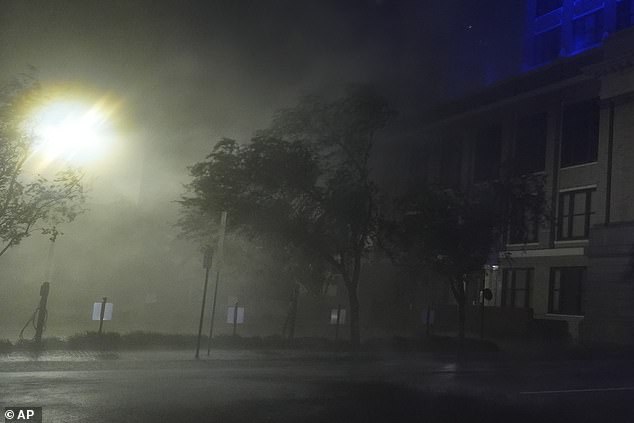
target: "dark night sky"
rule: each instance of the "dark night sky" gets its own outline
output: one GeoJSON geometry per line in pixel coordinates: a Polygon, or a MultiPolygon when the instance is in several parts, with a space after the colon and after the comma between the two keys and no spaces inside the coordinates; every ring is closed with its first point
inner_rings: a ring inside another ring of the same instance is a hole
{"type": "Polygon", "coordinates": [[[170,171],[178,172],[209,149],[209,145],[220,136],[245,137],[266,124],[277,107],[291,104],[298,94],[339,87],[349,82],[373,82],[383,87],[400,113],[407,115],[437,100],[479,88],[483,82],[512,73],[519,59],[523,0],[453,0],[433,1],[355,0],[350,1],[228,0],[202,2],[182,1],[3,1],[0,18],[0,77],[5,79],[25,70],[29,64],[38,68],[43,81],[68,81],[115,93],[125,100],[125,112],[145,144],[170,171]]]}
{"type": "MultiPolygon", "coordinates": [[[[488,81],[511,74],[520,66],[523,0],[441,0],[437,1],[353,0],[214,0],[202,2],[184,1],[0,0],[0,79],[5,80],[35,65],[43,83],[86,87],[121,99],[120,119],[126,123],[120,133],[125,150],[91,171],[90,211],[64,230],[65,234],[55,245],[55,301],[65,301],[75,311],[119,285],[137,289],[126,293],[131,305],[148,292],[171,298],[175,278],[196,288],[200,269],[197,254],[181,245],[173,247],[176,200],[188,178],[186,167],[203,158],[222,135],[245,140],[256,130],[266,126],[276,108],[292,105],[299,94],[334,91],[351,82],[373,82],[383,89],[404,121],[415,121],[433,102],[479,89],[488,81]]],[[[48,247],[45,237],[33,237],[0,259],[0,282],[24,296],[0,305],[8,320],[21,305],[27,306],[41,282],[45,260],[48,247]]],[[[378,160],[391,167],[400,148],[379,149],[378,160]]],[[[19,328],[18,314],[7,329],[19,328]]]]}

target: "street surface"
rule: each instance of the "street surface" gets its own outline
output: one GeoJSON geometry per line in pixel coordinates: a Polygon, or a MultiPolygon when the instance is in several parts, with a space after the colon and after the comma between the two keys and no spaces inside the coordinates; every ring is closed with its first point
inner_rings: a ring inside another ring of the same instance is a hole
{"type": "Polygon", "coordinates": [[[126,352],[115,354],[80,353],[52,353],[37,357],[19,354],[0,356],[0,406],[42,406],[44,422],[411,422],[496,422],[551,421],[634,422],[634,361],[622,360],[514,361],[495,354],[473,358],[458,365],[451,355],[437,356],[426,354],[362,354],[357,356],[331,353],[213,351],[211,357],[195,361],[191,352],[126,352]]]}

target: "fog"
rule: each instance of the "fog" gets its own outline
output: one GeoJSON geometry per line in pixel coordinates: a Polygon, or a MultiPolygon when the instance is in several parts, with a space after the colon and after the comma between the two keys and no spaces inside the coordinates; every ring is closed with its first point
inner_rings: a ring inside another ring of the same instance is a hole
{"type": "MultiPolygon", "coordinates": [[[[120,151],[85,170],[89,196],[86,213],[64,227],[51,256],[52,271],[47,336],[63,336],[97,327],[90,319],[92,303],[106,296],[114,303],[114,321],[106,323],[108,330],[152,330],[168,332],[195,332],[203,275],[200,247],[177,236],[178,199],[188,178],[187,167],[202,159],[221,136],[247,140],[256,130],[267,126],[275,110],[293,104],[301,94],[334,92],[351,82],[369,82],[378,86],[400,113],[392,136],[378,148],[380,176],[392,184],[403,175],[391,173],[403,159],[392,144],[417,137],[399,132],[399,123],[418,121],[424,109],[438,100],[473,91],[517,70],[520,58],[497,53],[518,42],[521,32],[522,1],[486,1],[500,13],[485,16],[478,5],[465,7],[457,0],[443,2],[371,1],[217,1],[205,6],[184,6],[184,2],[120,1],[3,1],[0,8],[0,78],[5,81],[34,66],[43,86],[62,84],[104,92],[121,100],[120,151]],[[489,28],[502,25],[508,37],[496,39],[489,28]]],[[[14,339],[38,302],[40,285],[46,276],[50,244],[45,236],[34,235],[0,258],[0,336],[14,339]]],[[[240,254],[239,247],[229,259],[222,280],[221,298],[259,286],[263,293],[276,284],[274,274],[262,276],[269,265],[240,254]]],[[[282,326],[285,293],[271,294],[271,311],[282,326]]]]}

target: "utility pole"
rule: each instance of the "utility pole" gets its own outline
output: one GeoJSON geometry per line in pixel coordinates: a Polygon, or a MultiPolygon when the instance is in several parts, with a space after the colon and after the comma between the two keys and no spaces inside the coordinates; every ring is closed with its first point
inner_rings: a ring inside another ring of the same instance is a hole
{"type": "Polygon", "coordinates": [[[212,257],[211,248],[207,248],[204,255],[204,259],[205,275],[202,301],[198,332],[196,349],[195,358],[198,359],[199,355],[201,340],[205,308],[208,287],[208,283],[209,277],[212,261],[212,257]]]}
{"type": "Polygon", "coordinates": [[[210,355],[211,344],[213,336],[214,324],[216,309],[218,288],[220,277],[221,268],[223,263],[224,255],[224,242],[227,218],[227,212],[223,211],[221,214],[220,229],[218,243],[218,258],[216,264],[216,275],[214,293],[212,305],[210,327],[207,350],[207,355],[210,355]]]}

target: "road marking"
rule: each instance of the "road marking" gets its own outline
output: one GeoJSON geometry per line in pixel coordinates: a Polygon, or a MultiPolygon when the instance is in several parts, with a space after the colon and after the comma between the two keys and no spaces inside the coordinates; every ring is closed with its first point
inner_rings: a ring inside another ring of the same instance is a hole
{"type": "Polygon", "coordinates": [[[595,388],[581,389],[559,390],[532,391],[521,392],[518,394],[525,395],[532,395],[549,394],[572,393],[598,392],[621,391],[634,391],[634,387],[616,387],[614,388],[595,388]]]}

